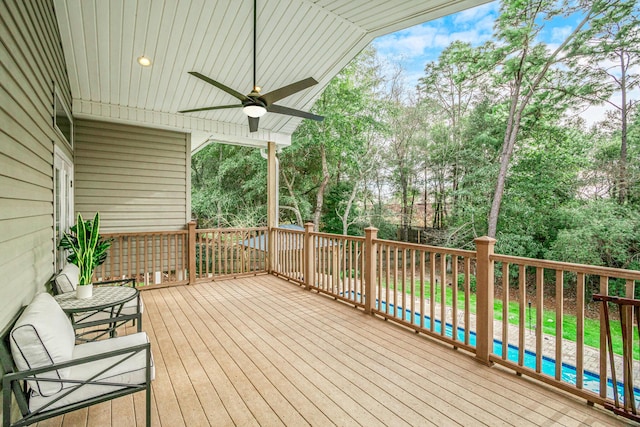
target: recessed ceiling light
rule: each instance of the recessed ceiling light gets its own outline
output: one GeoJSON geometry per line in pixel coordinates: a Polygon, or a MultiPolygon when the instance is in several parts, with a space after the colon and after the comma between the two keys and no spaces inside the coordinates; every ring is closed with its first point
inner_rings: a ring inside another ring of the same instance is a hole
{"type": "Polygon", "coordinates": [[[152,65],[152,61],[147,57],[143,55],[143,56],[138,57],[137,60],[140,65],[144,67],[148,67],[152,65]]]}

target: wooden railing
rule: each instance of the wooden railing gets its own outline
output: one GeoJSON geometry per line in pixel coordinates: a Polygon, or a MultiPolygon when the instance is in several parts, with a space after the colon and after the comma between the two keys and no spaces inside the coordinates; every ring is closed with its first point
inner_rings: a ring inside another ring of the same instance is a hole
{"type": "Polygon", "coordinates": [[[471,313],[475,311],[475,304],[471,297],[471,281],[475,279],[475,252],[384,240],[373,240],[377,247],[376,271],[372,297],[373,312],[409,327],[417,331],[437,338],[455,346],[475,352],[475,346],[470,341],[470,333],[475,330],[471,320],[471,313]]]}
{"type": "Polygon", "coordinates": [[[198,281],[208,280],[226,276],[237,276],[266,272],[267,250],[267,228],[227,229],[195,229],[195,275],[198,281]]]}
{"type": "Polygon", "coordinates": [[[266,272],[267,249],[264,244],[268,228],[230,229],[195,229],[195,223],[188,223],[185,230],[173,231],[122,233],[103,233],[103,238],[113,240],[106,260],[95,272],[96,278],[102,280],[121,278],[135,278],[138,286],[173,285],[192,283],[223,277],[262,273],[266,272]]]}
{"type": "Polygon", "coordinates": [[[142,284],[184,284],[224,277],[270,272],[314,291],[332,296],[362,309],[469,352],[486,365],[499,364],[599,404],[613,405],[613,385],[610,380],[612,363],[622,375],[617,378],[628,385],[634,380],[640,386],[640,348],[637,329],[625,329],[625,353],[635,360],[623,359],[621,350],[612,355],[607,349],[606,328],[602,322],[604,307],[590,303],[593,291],[606,296],[636,297],[636,287],[640,287],[640,271],[634,271],[507,256],[494,253],[495,240],[487,237],[476,239],[476,251],[468,251],[377,239],[377,230],[368,228],[364,238],[313,232],[313,224],[306,224],[304,231],[280,228],[222,229],[196,229],[194,223],[189,223],[186,230],[165,232],[104,234],[114,240],[107,261],[95,274],[101,278],[134,277],[142,284]],[[587,322],[598,322],[602,325],[595,340],[587,341],[587,322]],[[596,318],[586,316],[589,308],[596,318]]]}
{"type": "Polygon", "coordinates": [[[273,272],[277,275],[295,282],[302,284],[304,283],[304,253],[305,241],[304,243],[305,232],[296,230],[277,228],[272,233],[276,242],[276,255],[275,266],[273,272]]]}
{"type": "Polygon", "coordinates": [[[188,234],[186,229],[179,231],[128,233],[105,233],[102,237],[113,240],[105,263],[99,266],[95,274],[100,279],[135,278],[137,283],[143,285],[163,284],[172,283],[179,284],[188,282],[188,234]]]}
{"type": "Polygon", "coordinates": [[[624,372],[623,366],[634,366],[631,373],[618,382],[639,384],[640,372],[638,332],[632,328],[616,332],[621,344],[625,333],[624,341],[630,348],[631,360],[624,360],[623,355],[609,355],[602,302],[595,305],[601,315],[596,320],[601,324],[598,342],[588,345],[586,341],[587,303],[592,301],[592,293],[630,298],[636,298],[635,288],[640,285],[640,271],[635,271],[490,254],[489,259],[502,292],[500,296],[488,295],[487,307],[493,307],[495,298],[503,307],[500,321],[494,322],[494,309],[490,310],[487,322],[494,323],[499,330],[501,346],[492,348],[488,357],[489,361],[509,367],[519,373],[528,375],[597,403],[610,403],[613,395],[611,379],[611,359],[618,373],[624,372]],[[515,311],[519,317],[509,322],[509,311],[515,311]],[[517,357],[508,357],[509,349],[512,353],[517,348],[517,357]],[[549,322],[554,325],[551,331],[544,327],[549,322]],[[524,361],[527,357],[536,359],[528,364],[524,361]],[[567,305],[571,306],[571,314],[566,313],[567,305]],[[567,366],[572,367],[567,376],[567,366]]]}
{"type": "Polygon", "coordinates": [[[312,232],[312,224],[307,224],[306,231],[302,231],[279,228],[274,231],[276,242],[276,265],[273,272],[277,275],[301,284],[305,284],[309,288],[341,300],[350,302],[357,306],[363,306],[363,294],[364,238],[312,232]]]}

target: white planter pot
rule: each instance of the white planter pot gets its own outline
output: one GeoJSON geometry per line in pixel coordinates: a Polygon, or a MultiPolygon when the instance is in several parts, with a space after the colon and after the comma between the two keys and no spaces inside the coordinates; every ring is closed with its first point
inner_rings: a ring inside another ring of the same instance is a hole
{"type": "Polygon", "coordinates": [[[79,299],[84,299],[91,298],[92,296],[93,286],[94,285],[91,284],[87,285],[81,285],[77,286],[76,291],[76,297],[79,299]]]}

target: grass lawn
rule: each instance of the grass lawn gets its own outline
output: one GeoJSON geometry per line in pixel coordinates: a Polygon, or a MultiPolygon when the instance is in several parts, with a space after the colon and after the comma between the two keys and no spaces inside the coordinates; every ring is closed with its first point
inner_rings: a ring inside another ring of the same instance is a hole
{"type": "MultiPolygon", "coordinates": [[[[600,348],[600,323],[598,319],[584,318],[584,344],[596,348],[600,348]]],[[[577,334],[577,321],[576,316],[569,314],[563,314],[563,339],[575,342],[577,334]]],[[[544,333],[551,336],[556,336],[556,311],[544,310],[542,320],[544,333]]],[[[619,321],[611,321],[610,324],[614,353],[622,356],[622,340],[621,329],[619,321]]],[[[508,304],[508,324],[519,325],[519,302],[511,301],[508,304]]],[[[534,329],[537,313],[536,307],[525,307],[525,329],[534,329]],[[531,328],[529,328],[529,319],[531,319],[531,328]]],[[[495,299],[494,304],[494,320],[503,321],[503,301],[495,299]]],[[[447,287],[445,296],[446,306],[452,306],[453,292],[451,287],[447,287]]],[[[459,309],[464,309],[464,291],[459,290],[457,296],[457,305],[459,309]]],[[[471,293],[469,302],[471,313],[476,314],[476,297],[475,293],[471,293]]],[[[441,302],[441,286],[436,283],[436,302],[441,302]]],[[[640,348],[635,344],[633,353],[636,360],[640,360],[640,348]]],[[[427,300],[430,296],[430,286],[425,281],[424,295],[427,300]]],[[[420,296],[420,284],[417,280],[414,285],[414,295],[420,296]]],[[[405,293],[410,294],[411,290],[407,285],[405,293]]],[[[634,326],[634,337],[638,334],[637,330],[634,326]]],[[[390,284],[390,289],[393,289],[393,284],[390,284]]]]}

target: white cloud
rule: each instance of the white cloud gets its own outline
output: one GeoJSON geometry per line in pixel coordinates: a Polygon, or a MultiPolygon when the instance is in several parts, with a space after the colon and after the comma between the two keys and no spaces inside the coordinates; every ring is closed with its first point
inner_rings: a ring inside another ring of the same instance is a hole
{"type": "MultiPolygon", "coordinates": [[[[579,114],[585,121],[588,128],[595,124],[604,120],[606,116],[606,112],[609,111],[615,110],[613,106],[607,103],[600,105],[593,105],[587,108],[579,114]]],[[[610,101],[616,105],[621,105],[622,101],[622,97],[620,92],[616,92],[611,96],[610,101]]],[[[640,88],[637,88],[627,93],[627,99],[640,99],[640,88]]]]}
{"type": "Polygon", "coordinates": [[[489,3],[457,13],[453,17],[453,24],[456,26],[464,26],[465,24],[474,23],[479,19],[487,16],[488,15],[496,15],[498,11],[499,7],[499,2],[496,1],[489,3]]]}
{"type": "Polygon", "coordinates": [[[491,39],[491,33],[483,32],[476,29],[469,29],[471,30],[437,34],[434,40],[434,46],[443,49],[450,45],[454,41],[462,41],[476,46],[491,39]]]}
{"type": "Polygon", "coordinates": [[[406,57],[416,57],[427,54],[430,49],[442,50],[457,40],[470,43],[474,45],[478,45],[490,39],[492,35],[494,17],[487,15],[475,21],[474,25],[461,28],[433,23],[427,23],[378,38],[374,41],[374,45],[381,54],[397,60],[406,57]]]}
{"type": "Polygon", "coordinates": [[[377,50],[384,54],[390,54],[395,57],[409,56],[413,57],[423,55],[425,50],[433,44],[433,40],[436,35],[438,30],[434,27],[426,24],[415,26],[408,29],[378,38],[374,43],[377,50]]]}
{"type": "Polygon", "coordinates": [[[574,29],[574,27],[568,25],[566,26],[556,27],[552,28],[551,36],[551,40],[548,42],[554,43],[561,44],[571,33],[574,29]]]}
{"type": "Polygon", "coordinates": [[[492,37],[494,23],[499,7],[499,2],[492,2],[457,14],[402,30],[376,39],[373,44],[385,66],[383,66],[384,72],[390,72],[392,68],[399,66],[404,69],[405,85],[413,88],[424,73],[424,67],[427,62],[437,60],[442,50],[457,40],[469,43],[476,46],[488,40],[492,37]]]}

